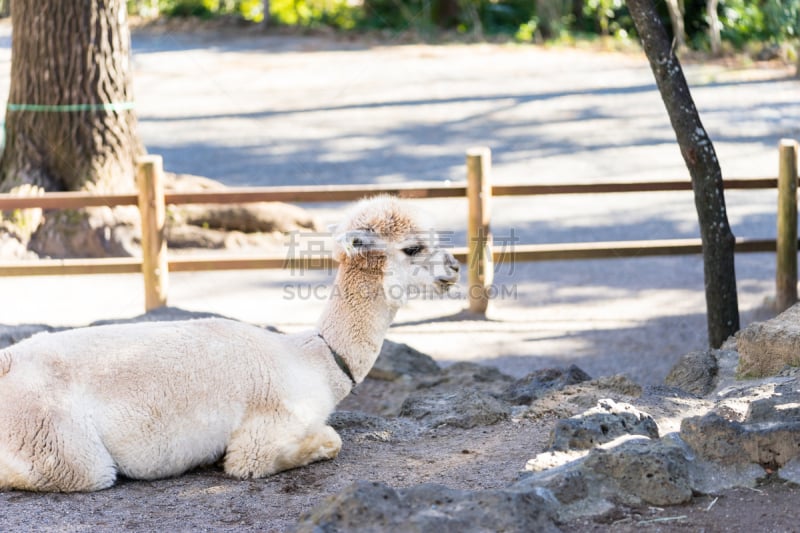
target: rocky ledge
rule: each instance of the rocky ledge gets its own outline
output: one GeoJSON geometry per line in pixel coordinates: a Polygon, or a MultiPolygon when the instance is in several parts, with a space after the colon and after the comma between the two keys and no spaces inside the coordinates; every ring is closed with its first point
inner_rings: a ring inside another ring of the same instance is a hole
{"type": "MultiPolygon", "coordinates": [[[[612,513],[617,506],[666,506],[684,504],[696,497],[738,487],[751,487],[777,479],[800,484],[800,369],[789,365],[797,362],[800,336],[797,326],[799,305],[768,322],[752,324],[720,349],[686,354],[671,372],[664,386],[642,389],[620,376],[594,380],[577,368],[543,370],[516,381],[490,368],[459,364],[413,379],[416,383],[400,407],[397,417],[372,417],[371,425],[404,423],[428,427],[490,425],[508,417],[533,417],[560,411],[563,416],[556,420],[546,448],[520,467],[519,479],[503,489],[469,491],[428,484],[396,489],[380,482],[358,481],[304,514],[294,531],[488,531],[554,531],[569,521],[612,513]],[[569,410],[596,399],[589,408],[572,415],[569,410]]],[[[345,434],[363,431],[342,420],[340,412],[331,419],[345,434]]]]}

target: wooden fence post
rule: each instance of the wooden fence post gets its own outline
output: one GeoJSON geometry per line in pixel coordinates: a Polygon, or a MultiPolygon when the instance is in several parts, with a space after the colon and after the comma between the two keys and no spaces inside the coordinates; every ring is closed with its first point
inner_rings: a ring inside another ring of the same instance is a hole
{"type": "Polygon", "coordinates": [[[168,282],[168,269],[166,239],[165,234],[166,212],[163,177],[163,161],[161,156],[149,155],[139,159],[137,167],[137,179],[139,191],[138,203],[141,217],[142,273],[144,278],[146,311],[165,306],[167,302],[168,282]]]}
{"type": "Polygon", "coordinates": [[[798,143],[790,139],[781,139],[779,146],[778,204],[777,225],[776,264],[776,295],[775,304],[777,312],[782,312],[798,301],[797,283],[798,277],[797,257],[798,251],[798,225],[797,198],[798,164],[798,143]]]}
{"type": "Polygon", "coordinates": [[[469,206],[467,239],[468,243],[467,265],[468,269],[468,299],[470,312],[485,315],[488,306],[493,278],[493,266],[491,244],[492,239],[490,231],[491,179],[491,151],[487,146],[468,149],[466,156],[467,172],[467,193],[469,206]]]}

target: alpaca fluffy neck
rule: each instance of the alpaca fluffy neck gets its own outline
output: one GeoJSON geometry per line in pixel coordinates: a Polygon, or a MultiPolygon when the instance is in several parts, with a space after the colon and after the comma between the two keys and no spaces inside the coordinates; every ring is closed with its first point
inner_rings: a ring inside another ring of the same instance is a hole
{"type": "Polygon", "coordinates": [[[359,383],[365,378],[378,356],[386,333],[395,315],[397,309],[389,304],[384,293],[381,275],[365,273],[351,266],[344,264],[339,268],[329,302],[318,323],[318,330],[331,349],[341,357],[349,368],[355,381],[359,383]]]}

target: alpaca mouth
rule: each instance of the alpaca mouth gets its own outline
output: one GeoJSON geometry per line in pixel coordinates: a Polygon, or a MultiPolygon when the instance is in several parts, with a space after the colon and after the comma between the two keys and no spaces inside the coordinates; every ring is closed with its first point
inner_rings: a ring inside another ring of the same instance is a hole
{"type": "Polygon", "coordinates": [[[442,292],[446,292],[457,283],[458,279],[458,275],[451,277],[440,277],[436,278],[435,287],[442,292]]]}

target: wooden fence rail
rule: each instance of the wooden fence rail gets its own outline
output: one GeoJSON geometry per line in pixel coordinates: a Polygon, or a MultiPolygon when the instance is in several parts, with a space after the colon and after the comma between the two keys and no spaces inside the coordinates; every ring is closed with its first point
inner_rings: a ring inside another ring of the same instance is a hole
{"type": "MultiPolygon", "coordinates": [[[[170,205],[201,203],[225,204],[270,201],[295,202],[335,202],[352,201],[376,194],[387,194],[405,198],[466,198],[467,187],[466,182],[448,183],[429,183],[389,185],[267,187],[238,187],[232,190],[185,192],[165,192],[165,204],[170,205]]],[[[654,182],[614,182],[579,184],[549,184],[491,185],[492,197],[503,196],[556,195],[674,191],[691,191],[691,183],[687,181],[658,181],[654,182]]],[[[0,211],[31,208],[56,209],[67,209],[100,206],[138,205],[138,194],[91,195],[80,192],[57,192],[36,196],[17,196],[0,193],[0,211]]],[[[740,178],[724,180],[725,189],[774,189],[777,185],[777,178],[740,178]]]]}
{"type": "MultiPolygon", "coordinates": [[[[90,195],[86,193],[48,193],[38,196],[17,196],[0,193],[0,211],[34,208],[63,209],[102,206],[138,205],[142,216],[143,258],[66,259],[0,262],[0,276],[143,273],[147,310],[167,304],[168,272],[249,269],[302,268],[333,268],[332,259],[327,257],[301,258],[267,256],[183,257],[167,258],[165,242],[165,206],[171,204],[208,203],[213,204],[248,203],[266,201],[301,202],[332,202],[351,201],[378,194],[388,194],[406,198],[467,198],[469,207],[467,217],[468,247],[452,250],[457,259],[468,265],[469,308],[476,313],[485,313],[491,288],[493,265],[521,261],[571,260],[697,254],[702,252],[701,239],[680,239],[544,244],[515,244],[496,251],[491,249],[490,216],[490,199],[495,196],[562,195],[673,191],[689,191],[693,188],[689,180],[572,184],[490,184],[491,155],[487,148],[469,150],[467,156],[468,182],[385,185],[352,185],[285,187],[249,187],[218,191],[164,192],[160,156],[148,157],[140,161],[138,176],[141,194],[90,195]]],[[[725,190],[779,188],[779,222],[777,239],[737,239],[736,252],[774,252],[781,242],[776,283],[779,305],[788,305],[797,300],[797,142],[784,140],[781,144],[779,178],[765,177],[730,179],[724,181],[725,190]]]]}

